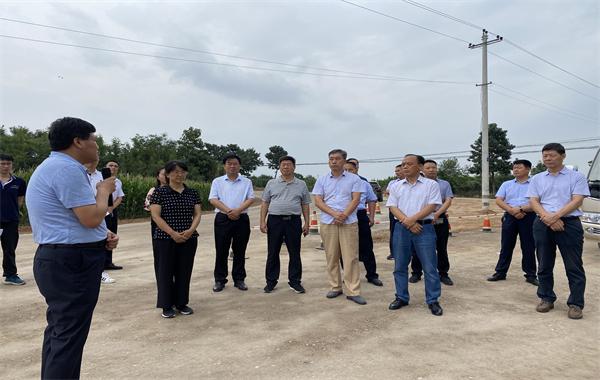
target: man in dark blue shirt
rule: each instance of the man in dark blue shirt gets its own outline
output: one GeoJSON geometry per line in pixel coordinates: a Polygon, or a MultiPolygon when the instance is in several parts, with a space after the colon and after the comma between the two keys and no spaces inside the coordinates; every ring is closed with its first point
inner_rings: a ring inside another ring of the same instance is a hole
{"type": "Polygon", "coordinates": [[[16,261],[16,257],[15,253],[19,237],[18,231],[19,219],[19,209],[23,204],[26,191],[26,184],[24,180],[12,174],[13,160],[12,156],[4,154],[0,154],[0,238],[3,255],[3,271],[4,283],[8,285],[24,285],[25,281],[20,278],[17,273],[16,261]]]}

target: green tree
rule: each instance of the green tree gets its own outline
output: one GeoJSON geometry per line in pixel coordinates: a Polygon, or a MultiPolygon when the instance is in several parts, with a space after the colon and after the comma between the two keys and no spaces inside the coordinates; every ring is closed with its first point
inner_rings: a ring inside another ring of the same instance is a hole
{"type": "Polygon", "coordinates": [[[177,158],[177,142],[170,139],[164,133],[160,135],[153,134],[144,136],[137,134],[131,139],[131,143],[126,144],[123,149],[123,154],[120,159],[125,172],[132,174],[138,174],[146,176],[154,176],[156,169],[162,166],[169,161],[177,158]]]}
{"type": "MultiPolygon", "coordinates": [[[[489,124],[489,154],[488,158],[491,189],[491,193],[494,193],[496,189],[495,177],[510,174],[511,167],[511,163],[510,159],[512,150],[515,146],[510,143],[507,137],[507,131],[498,127],[496,123],[489,124]]],[[[472,166],[468,169],[471,173],[481,175],[482,142],[481,131],[479,136],[471,146],[471,154],[468,160],[472,162],[472,166]]]]}
{"type": "Polygon", "coordinates": [[[9,128],[8,133],[3,125],[0,128],[0,152],[11,155],[14,159],[13,170],[25,170],[30,168],[34,168],[47,158],[50,152],[50,148],[48,140],[48,134],[47,130],[41,130],[31,131],[23,126],[14,126],[9,128]]]}
{"type": "Polygon", "coordinates": [[[282,147],[278,145],[273,146],[269,147],[269,152],[264,155],[267,160],[267,166],[275,171],[274,177],[278,176],[276,175],[279,168],[279,159],[284,156],[288,155],[288,152],[282,147]]]}
{"type": "Polygon", "coordinates": [[[177,157],[188,164],[189,174],[190,178],[200,181],[209,181],[217,175],[218,171],[218,166],[216,161],[209,154],[201,137],[201,129],[190,127],[183,131],[180,138],[177,142],[177,157]]]}
{"type": "MultiPolygon", "coordinates": [[[[263,165],[260,155],[255,149],[251,148],[247,149],[243,149],[236,144],[220,145],[206,143],[206,149],[210,156],[219,164],[221,163],[224,156],[230,153],[235,153],[241,158],[242,162],[241,170],[240,171],[242,175],[248,176],[259,166],[263,165]]],[[[219,173],[223,173],[222,167],[219,168],[219,173]]]]}
{"type": "Polygon", "coordinates": [[[530,173],[531,176],[537,174],[546,170],[546,168],[541,161],[538,161],[538,162],[532,169],[530,173]]]}

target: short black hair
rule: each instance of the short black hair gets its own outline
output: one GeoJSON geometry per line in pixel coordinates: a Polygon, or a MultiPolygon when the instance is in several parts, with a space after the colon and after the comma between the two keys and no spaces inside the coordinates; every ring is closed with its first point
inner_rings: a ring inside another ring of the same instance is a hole
{"type": "Polygon", "coordinates": [[[559,154],[565,154],[565,150],[564,146],[559,143],[548,143],[542,148],[542,152],[551,150],[555,151],[559,154]]]}
{"type": "Polygon", "coordinates": [[[353,166],[356,170],[357,166],[355,162],[346,160],[346,163],[344,163],[352,166],[353,166]]]}
{"type": "Polygon", "coordinates": [[[356,161],[356,163],[359,163],[359,160],[355,158],[349,158],[345,160],[348,161],[356,161]]]}
{"type": "Polygon", "coordinates": [[[85,140],[89,139],[90,135],[96,131],[95,127],[90,123],[82,119],[71,117],[64,117],[54,121],[50,126],[48,136],[50,146],[52,151],[59,151],[67,149],[73,144],[73,138],[79,138],[85,140]]]}
{"type": "Polygon", "coordinates": [[[395,168],[399,168],[400,166],[400,168],[404,165],[401,164],[399,164],[395,166],[395,168]]]}
{"type": "Polygon", "coordinates": [[[347,153],[345,150],[341,149],[333,149],[328,153],[328,157],[334,154],[340,154],[343,158],[345,161],[347,157],[347,153]]]}
{"type": "Polygon", "coordinates": [[[241,159],[236,153],[232,152],[230,152],[223,157],[222,162],[224,164],[226,164],[227,160],[232,159],[237,159],[239,164],[241,165],[242,164],[242,160],[241,159]]]}
{"type": "Polygon", "coordinates": [[[431,159],[426,159],[423,164],[430,163],[434,164],[437,168],[437,162],[431,159]]]}
{"type": "Polygon", "coordinates": [[[405,157],[413,156],[416,157],[419,164],[420,165],[424,165],[425,161],[424,157],[420,155],[414,154],[406,154],[405,157]]]}
{"type": "Polygon", "coordinates": [[[513,166],[515,165],[519,165],[519,164],[523,165],[527,168],[531,169],[532,165],[532,164],[529,160],[523,159],[518,159],[513,162],[513,166]]]}
{"type": "Polygon", "coordinates": [[[119,167],[120,166],[119,162],[117,160],[113,159],[108,159],[107,161],[106,159],[105,167],[108,163],[112,162],[116,163],[119,167]]]}
{"type": "Polygon", "coordinates": [[[189,171],[186,163],[182,161],[176,160],[172,160],[167,163],[164,168],[165,170],[165,174],[168,174],[173,171],[178,167],[183,170],[187,172],[189,171]]]}
{"type": "Polygon", "coordinates": [[[12,162],[14,161],[12,156],[7,154],[1,153],[0,154],[0,161],[8,161],[12,162]]]}
{"type": "Polygon", "coordinates": [[[296,162],[296,161],[294,157],[287,155],[280,157],[278,161],[280,165],[283,161],[291,161],[295,168],[296,162]]]}

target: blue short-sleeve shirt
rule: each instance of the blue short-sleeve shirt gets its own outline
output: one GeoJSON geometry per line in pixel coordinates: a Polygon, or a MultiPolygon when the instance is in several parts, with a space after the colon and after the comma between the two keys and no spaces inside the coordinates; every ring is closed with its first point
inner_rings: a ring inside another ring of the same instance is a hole
{"type": "Polygon", "coordinates": [[[373,190],[373,189],[371,185],[368,181],[369,180],[363,179],[361,176],[361,179],[363,183],[364,190],[361,194],[359,205],[358,204],[357,210],[365,210],[366,208],[366,203],[377,202],[378,200],[377,196],[373,190]]]}
{"type": "MultiPolygon", "coordinates": [[[[352,193],[357,192],[364,193],[364,182],[357,175],[344,171],[340,176],[334,177],[331,172],[318,178],[311,193],[316,196],[321,196],[326,204],[335,211],[343,212],[352,200],[352,193]]],[[[321,216],[321,223],[326,224],[333,224],[335,220],[334,217],[322,211],[321,216]]],[[[356,208],[346,219],[344,224],[357,223],[356,208]]]]}
{"type": "MultiPolygon", "coordinates": [[[[212,182],[208,200],[217,199],[230,208],[236,208],[240,207],[242,203],[248,199],[254,199],[253,187],[251,180],[239,174],[235,180],[230,180],[227,175],[226,175],[215,178],[212,182]]],[[[221,211],[217,208],[215,208],[215,214],[221,211]]],[[[247,213],[246,209],[243,213],[247,213]]]]}
{"type": "MultiPolygon", "coordinates": [[[[553,213],[558,211],[571,201],[573,195],[581,195],[586,197],[590,195],[588,184],[584,175],[579,172],[563,167],[555,176],[548,171],[541,172],[532,177],[530,183],[527,194],[528,198],[534,197],[539,198],[540,203],[546,211],[553,213]]],[[[565,216],[582,216],[581,210],[577,209],[565,216]]]]}
{"type": "Polygon", "coordinates": [[[37,167],[31,177],[26,199],[34,241],[39,244],[71,244],[96,242],[107,238],[107,229],[104,221],[98,226],[94,228],[88,228],[81,224],[72,208],[96,204],[94,193],[84,166],[69,155],[53,151],[48,158],[37,167]]]}
{"type": "Polygon", "coordinates": [[[502,198],[504,201],[506,203],[512,207],[517,207],[521,206],[528,205],[529,201],[527,194],[530,182],[530,178],[523,182],[519,182],[515,179],[509,180],[502,183],[495,196],[498,198],[502,198]]]}

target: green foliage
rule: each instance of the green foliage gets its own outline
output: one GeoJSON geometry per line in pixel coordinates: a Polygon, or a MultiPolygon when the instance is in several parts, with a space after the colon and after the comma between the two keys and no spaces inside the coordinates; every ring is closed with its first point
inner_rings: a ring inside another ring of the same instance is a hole
{"type": "Polygon", "coordinates": [[[21,126],[9,127],[8,134],[4,126],[0,126],[0,152],[11,155],[14,159],[13,166],[14,170],[22,170],[35,167],[41,163],[50,153],[50,148],[48,142],[48,132],[42,130],[30,131],[25,127],[21,126]]]}
{"type": "Polygon", "coordinates": [[[537,161],[539,162],[531,169],[530,175],[532,176],[541,172],[546,171],[546,168],[541,161],[537,161]]]}
{"type": "MultiPolygon", "coordinates": [[[[510,143],[507,137],[507,131],[500,128],[494,123],[489,124],[489,154],[488,159],[489,165],[490,181],[492,192],[496,189],[496,177],[509,174],[512,166],[510,160],[512,150],[515,146],[510,143]]],[[[482,143],[482,137],[480,131],[479,136],[471,146],[471,156],[467,159],[474,164],[468,169],[472,174],[481,175],[482,143]]]]}
{"type": "Polygon", "coordinates": [[[248,177],[258,166],[262,166],[263,162],[260,158],[260,154],[252,148],[247,149],[243,149],[236,144],[218,145],[206,143],[205,145],[208,153],[219,165],[219,173],[222,174],[224,173],[222,166],[222,158],[228,154],[233,153],[237,154],[241,158],[242,162],[240,173],[248,177]]]}
{"type": "Polygon", "coordinates": [[[248,178],[252,181],[253,187],[261,189],[264,189],[266,186],[268,181],[274,178],[265,174],[258,176],[251,176],[248,178]]]}
{"type": "Polygon", "coordinates": [[[278,145],[273,146],[269,147],[269,152],[264,155],[267,160],[267,166],[275,171],[275,177],[279,168],[279,159],[284,156],[288,155],[288,152],[282,147],[278,145]]]}

